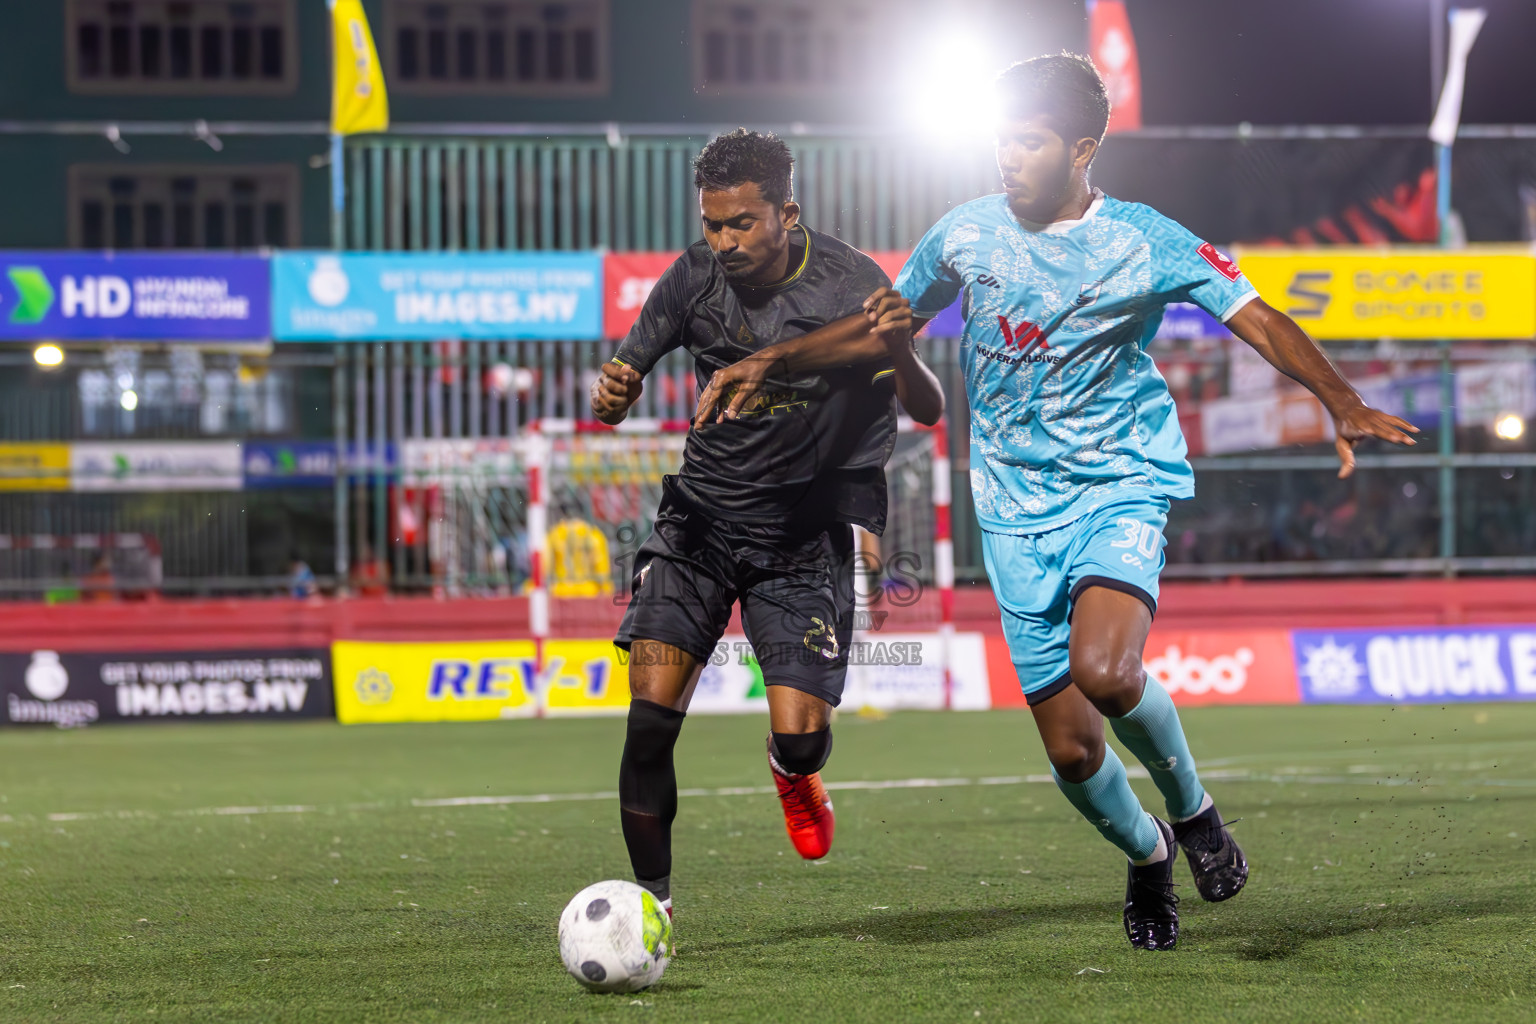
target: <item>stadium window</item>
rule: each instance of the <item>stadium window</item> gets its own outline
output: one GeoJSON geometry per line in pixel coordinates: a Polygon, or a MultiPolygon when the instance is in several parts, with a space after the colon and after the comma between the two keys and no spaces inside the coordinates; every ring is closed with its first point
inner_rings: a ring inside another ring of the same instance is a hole
{"type": "Polygon", "coordinates": [[[869,44],[874,22],[869,0],[693,0],[694,77],[698,88],[716,94],[810,93],[844,84],[861,84],[867,81],[869,44]]]}
{"type": "Polygon", "coordinates": [[[239,79],[247,79],[253,76],[255,68],[255,40],[251,25],[235,25],[230,31],[230,70],[233,77],[239,79]]]}
{"type": "Polygon", "coordinates": [[[72,40],[66,63],[67,82],[71,92],[122,95],[275,95],[292,93],[297,85],[295,14],[296,0],[66,0],[66,38],[72,40]]]}
{"type": "Polygon", "coordinates": [[[139,31],[140,74],[146,78],[158,78],[161,74],[161,63],[162,27],[154,25],[142,25],[139,31]]]}
{"type": "Polygon", "coordinates": [[[298,237],[299,176],[292,165],[272,165],[238,168],[157,166],[137,167],[78,165],[69,169],[70,245],[90,249],[110,248],[243,249],[285,246],[298,237]]]}
{"type": "Polygon", "coordinates": [[[608,89],[609,0],[384,0],[385,75],[399,93],[419,95],[602,95],[608,89]]]}

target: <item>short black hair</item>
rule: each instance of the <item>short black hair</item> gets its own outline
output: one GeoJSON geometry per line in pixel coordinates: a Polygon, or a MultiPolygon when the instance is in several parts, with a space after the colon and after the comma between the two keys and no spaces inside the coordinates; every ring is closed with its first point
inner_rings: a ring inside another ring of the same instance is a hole
{"type": "Polygon", "coordinates": [[[740,129],[718,136],[705,146],[694,162],[696,188],[714,191],[727,190],[750,182],[758,185],[765,200],[779,206],[793,199],[793,157],[788,147],[777,135],[740,129]]]}
{"type": "Polygon", "coordinates": [[[1110,105],[1102,77],[1090,57],[1064,51],[1058,54],[1044,55],[1011,65],[1000,74],[997,80],[997,90],[1004,114],[1009,117],[1021,118],[1040,113],[1050,115],[1062,126],[1068,144],[1087,137],[1102,143],[1108,123],[1110,105]]]}

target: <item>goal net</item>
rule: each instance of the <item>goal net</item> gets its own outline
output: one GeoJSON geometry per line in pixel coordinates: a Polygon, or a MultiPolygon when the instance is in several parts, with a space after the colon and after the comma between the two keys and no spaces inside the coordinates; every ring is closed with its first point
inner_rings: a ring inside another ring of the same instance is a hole
{"type": "MultiPolygon", "coordinates": [[[[403,484],[396,511],[403,541],[423,549],[432,587],[448,593],[527,593],[537,588],[535,561],[541,563],[543,586],[551,600],[625,595],[634,554],[650,533],[663,490],[663,477],[678,472],[686,442],[686,423],[635,420],[613,429],[568,421],[544,421],[516,438],[414,440],[405,442],[403,484]]],[[[903,430],[887,465],[889,512],[885,536],[875,539],[860,589],[929,586],[935,582],[934,436],[926,432],[903,430]]]]}

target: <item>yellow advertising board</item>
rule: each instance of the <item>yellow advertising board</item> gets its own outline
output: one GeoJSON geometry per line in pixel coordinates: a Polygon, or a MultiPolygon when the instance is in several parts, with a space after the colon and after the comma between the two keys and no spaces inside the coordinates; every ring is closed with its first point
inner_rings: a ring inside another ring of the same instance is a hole
{"type": "Polygon", "coordinates": [[[70,489],[71,458],[69,445],[54,443],[0,443],[0,491],[61,491],[70,489]]]}
{"type": "Polygon", "coordinates": [[[619,663],[618,654],[610,640],[547,640],[541,665],[533,640],[412,643],[343,640],[333,643],[333,665],[337,718],[344,724],[395,722],[472,721],[533,716],[537,714],[564,715],[623,713],[629,702],[627,666],[619,663]]]}
{"type": "Polygon", "coordinates": [[[1452,251],[1418,247],[1390,248],[1341,247],[1308,249],[1260,248],[1238,250],[1237,263],[1267,303],[1291,316],[1306,332],[1319,339],[1371,339],[1385,337],[1408,339],[1516,339],[1536,337],[1536,256],[1529,247],[1487,246],[1452,251]]]}

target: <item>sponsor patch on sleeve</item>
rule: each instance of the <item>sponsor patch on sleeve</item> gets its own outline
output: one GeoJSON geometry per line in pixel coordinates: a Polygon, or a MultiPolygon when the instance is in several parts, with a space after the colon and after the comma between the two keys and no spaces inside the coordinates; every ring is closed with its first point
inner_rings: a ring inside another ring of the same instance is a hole
{"type": "Polygon", "coordinates": [[[1236,282],[1241,275],[1240,269],[1232,259],[1221,252],[1212,243],[1204,242],[1197,250],[1198,254],[1209,264],[1231,282],[1236,282]]]}

